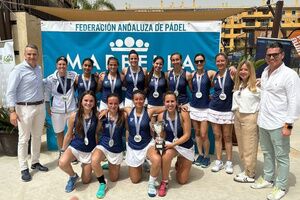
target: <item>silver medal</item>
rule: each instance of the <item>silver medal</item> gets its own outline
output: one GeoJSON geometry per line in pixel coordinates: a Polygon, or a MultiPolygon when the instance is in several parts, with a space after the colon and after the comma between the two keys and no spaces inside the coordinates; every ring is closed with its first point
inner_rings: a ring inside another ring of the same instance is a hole
{"type": "Polygon", "coordinates": [[[202,97],[202,93],[200,92],[196,92],[196,96],[195,94],[196,98],[201,98],[202,97]]]}
{"type": "Polygon", "coordinates": [[[135,135],[134,137],[134,141],[138,143],[141,142],[142,138],[141,135],[135,135]]]}
{"type": "Polygon", "coordinates": [[[114,141],[115,140],[111,139],[109,141],[109,147],[113,147],[114,143],[114,141]]]}
{"type": "Polygon", "coordinates": [[[87,137],[85,137],[84,140],[84,144],[87,145],[89,144],[89,141],[87,137]]]}
{"type": "Polygon", "coordinates": [[[173,139],[173,143],[177,141],[179,139],[176,137],[173,139]]]}
{"type": "Polygon", "coordinates": [[[158,98],[159,96],[159,94],[156,90],[154,93],[153,91],[153,96],[154,98],[158,98]]]}
{"type": "Polygon", "coordinates": [[[221,83],[221,79],[219,75],[217,78],[218,78],[219,85],[222,90],[221,95],[220,93],[219,97],[221,100],[225,100],[227,97],[224,91],[225,86],[225,82],[227,73],[227,68],[224,73],[224,74],[222,82],[221,83]]]}
{"type": "Polygon", "coordinates": [[[114,144],[113,135],[115,131],[116,125],[117,120],[118,122],[118,114],[116,117],[112,125],[111,122],[112,121],[110,115],[109,111],[108,113],[108,118],[109,126],[108,124],[110,137],[109,142],[109,147],[113,147],[114,144]]]}
{"type": "Polygon", "coordinates": [[[138,90],[138,88],[136,87],[134,87],[133,90],[134,91],[138,90]]]}
{"type": "Polygon", "coordinates": [[[63,94],[62,99],[64,102],[67,102],[68,98],[68,96],[64,95],[63,94]]]}
{"type": "Polygon", "coordinates": [[[136,134],[134,137],[134,141],[138,143],[141,142],[142,138],[140,134],[140,127],[141,123],[145,110],[146,109],[143,109],[141,114],[139,118],[140,119],[138,119],[136,111],[136,109],[135,109],[133,114],[134,116],[134,122],[135,126],[136,134]]]}
{"type": "Polygon", "coordinates": [[[174,93],[176,97],[180,94],[179,93],[176,89],[174,92],[174,93]]]}
{"type": "Polygon", "coordinates": [[[89,141],[87,137],[89,128],[90,128],[91,124],[91,120],[92,116],[90,114],[88,122],[85,121],[87,120],[83,118],[83,125],[85,137],[84,138],[84,144],[87,145],[89,144],[89,141]]]}
{"type": "Polygon", "coordinates": [[[225,93],[221,93],[219,96],[219,97],[221,100],[225,100],[227,97],[225,93]]]}

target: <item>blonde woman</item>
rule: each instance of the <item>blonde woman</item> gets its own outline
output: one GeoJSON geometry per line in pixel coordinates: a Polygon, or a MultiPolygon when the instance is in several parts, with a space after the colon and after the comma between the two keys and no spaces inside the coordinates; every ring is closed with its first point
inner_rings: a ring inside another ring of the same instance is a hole
{"type": "Polygon", "coordinates": [[[234,90],[233,97],[232,110],[235,115],[234,123],[235,131],[237,137],[239,153],[240,158],[243,164],[244,171],[234,177],[235,181],[243,183],[253,183],[255,180],[255,171],[257,158],[258,140],[258,135],[257,120],[260,98],[260,89],[256,85],[256,78],[254,66],[251,62],[246,60],[240,63],[237,69],[235,80],[234,90]]]}

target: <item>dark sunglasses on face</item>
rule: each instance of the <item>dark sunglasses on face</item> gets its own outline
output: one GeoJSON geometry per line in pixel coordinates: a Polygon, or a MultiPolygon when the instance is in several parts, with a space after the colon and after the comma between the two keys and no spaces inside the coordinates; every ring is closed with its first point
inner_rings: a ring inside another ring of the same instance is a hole
{"type": "Polygon", "coordinates": [[[196,64],[200,64],[204,63],[205,60],[195,60],[194,63],[196,64]]]}
{"type": "Polygon", "coordinates": [[[272,57],[274,58],[278,58],[278,57],[281,53],[280,51],[279,53],[267,54],[266,53],[266,58],[268,58],[268,59],[272,57]]]}

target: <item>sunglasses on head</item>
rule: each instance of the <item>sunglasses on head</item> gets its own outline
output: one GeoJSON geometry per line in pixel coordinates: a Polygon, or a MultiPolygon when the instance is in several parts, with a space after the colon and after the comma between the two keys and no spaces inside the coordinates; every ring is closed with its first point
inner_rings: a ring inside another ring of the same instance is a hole
{"type": "Polygon", "coordinates": [[[196,64],[200,64],[204,63],[205,60],[195,60],[194,63],[196,64]]]}

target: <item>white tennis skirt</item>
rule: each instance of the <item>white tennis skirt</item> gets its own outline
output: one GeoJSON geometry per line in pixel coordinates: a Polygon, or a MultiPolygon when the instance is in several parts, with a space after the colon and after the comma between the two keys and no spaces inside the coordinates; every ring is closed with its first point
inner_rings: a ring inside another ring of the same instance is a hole
{"type": "Polygon", "coordinates": [[[202,122],[200,121],[208,121],[208,111],[209,109],[207,108],[203,109],[197,108],[190,106],[189,108],[190,114],[190,118],[193,120],[202,122]]]}
{"type": "MultiPolygon", "coordinates": [[[[195,158],[194,151],[195,153],[194,145],[189,149],[186,148],[178,145],[177,145],[174,147],[175,149],[178,153],[178,154],[191,161],[194,161],[194,156],[195,158]]],[[[167,145],[169,142],[169,144],[172,142],[166,141],[167,145]]]]}
{"type": "Polygon", "coordinates": [[[98,111],[101,112],[102,110],[106,110],[107,108],[107,104],[105,102],[101,101],[100,102],[100,103],[98,111]]]}
{"type": "Polygon", "coordinates": [[[222,124],[233,124],[234,122],[234,113],[232,111],[226,112],[214,111],[216,110],[209,109],[208,112],[208,121],[213,122],[211,123],[222,124]]]}
{"type": "Polygon", "coordinates": [[[67,147],[70,148],[72,152],[72,153],[76,159],[80,162],[84,164],[90,164],[91,162],[91,157],[92,153],[90,152],[83,152],[78,150],[71,146],[67,147]]]}
{"type": "Polygon", "coordinates": [[[139,150],[135,150],[131,148],[128,144],[128,141],[126,144],[126,151],[127,149],[126,155],[126,159],[125,159],[128,166],[133,167],[138,167],[143,164],[147,156],[148,149],[152,146],[156,145],[154,139],[152,139],[147,146],[143,149],[139,150]]]}
{"type": "Polygon", "coordinates": [[[107,159],[109,163],[113,164],[114,165],[120,165],[122,163],[123,159],[123,152],[119,153],[115,153],[108,151],[105,147],[101,145],[97,145],[96,148],[102,151],[107,159]]]}

